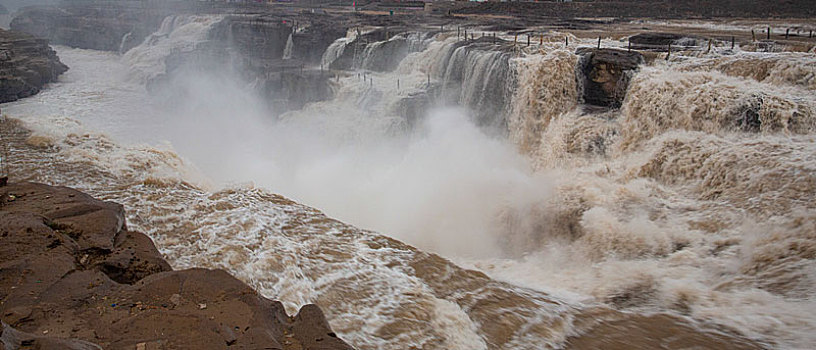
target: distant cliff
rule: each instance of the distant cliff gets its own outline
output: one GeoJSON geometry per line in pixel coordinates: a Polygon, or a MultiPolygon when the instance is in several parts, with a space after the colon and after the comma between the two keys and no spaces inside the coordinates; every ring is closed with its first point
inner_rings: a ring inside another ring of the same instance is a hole
{"type": "Polygon", "coordinates": [[[11,29],[28,33],[43,38],[49,39],[52,44],[69,46],[78,48],[111,51],[125,50],[136,46],[148,35],[156,30],[161,22],[167,10],[151,9],[139,7],[125,8],[121,5],[97,6],[80,6],[69,5],[60,7],[28,7],[21,9],[10,24],[11,29]]]}

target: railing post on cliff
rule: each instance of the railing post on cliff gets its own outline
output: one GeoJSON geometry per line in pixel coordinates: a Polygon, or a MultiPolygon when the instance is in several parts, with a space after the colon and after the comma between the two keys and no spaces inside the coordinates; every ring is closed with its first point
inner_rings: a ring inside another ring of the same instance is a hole
{"type": "Polygon", "coordinates": [[[712,39],[709,39],[706,53],[709,53],[711,51],[712,43],[712,39]]]}
{"type": "Polygon", "coordinates": [[[731,41],[731,49],[733,50],[735,47],[735,38],[736,37],[732,36],[731,41]]]}
{"type": "Polygon", "coordinates": [[[544,35],[543,32],[540,36],[540,46],[543,46],[544,35]]]}
{"type": "Polygon", "coordinates": [[[599,36],[598,40],[597,49],[600,49],[601,47],[601,37],[599,36]]]}
{"type": "Polygon", "coordinates": [[[752,29],[751,32],[752,38],[752,42],[756,42],[756,35],[754,29],[752,29]]]}
{"type": "Polygon", "coordinates": [[[7,183],[10,175],[9,170],[9,160],[10,162],[9,153],[9,134],[6,130],[7,119],[0,110],[0,187],[5,186],[7,183]]]}
{"type": "Polygon", "coordinates": [[[667,54],[665,58],[665,60],[669,60],[669,58],[671,54],[671,43],[668,44],[668,49],[667,54]]]}
{"type": "Polygon", "coordinates": [[[786,40],[789,39],[790,28],[788,28],[786,29],[785,38],[786,40]]]}
{"type": "Polygon", "coordinates": [[[771,27],[768,27],[767,30],[767,40],[770,40],[771,38],[771,27]]]}
{"type": "Polygon", "coordinates": [[[569,43],[568,36],[565,36],[565,47],[568,47],[569,43]]]}
{"type": "Polygon", "coordinates": [[[527,36],[527,46],[529,47],[531,43],[530,44],[531,39],[531,35],[529,33],[527,36]]]}

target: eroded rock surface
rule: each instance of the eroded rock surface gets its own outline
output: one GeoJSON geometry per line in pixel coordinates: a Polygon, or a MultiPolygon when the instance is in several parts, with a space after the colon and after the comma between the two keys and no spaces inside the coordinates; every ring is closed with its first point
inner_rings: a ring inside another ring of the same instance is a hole
{"type": "Polygon", "coordinates": [[[54,51],[48,45],[47,40],[39,39],[27,34],[13,31],[0,30],[0,103],[13,101],[36,94],[47,83],[55,81],[59,75],[67,71],[68,67],[61,62],[54,51]]]}
{"type": "Polygon", "coordinates": [[[280,302],[267,299],[223,270],[195,269],[173,271],[147,236],[127,230],[122,205],[98,200],[76,190],[33,183],[17,183],[0,188],[0,318],[2,322],[2,343],[8,348],[80,349],[219,349],[229,346],[251,349],[351,349],[332,332],[321,310],[313,305],[305,305],[295,317],[289,317],[280,302]]]}

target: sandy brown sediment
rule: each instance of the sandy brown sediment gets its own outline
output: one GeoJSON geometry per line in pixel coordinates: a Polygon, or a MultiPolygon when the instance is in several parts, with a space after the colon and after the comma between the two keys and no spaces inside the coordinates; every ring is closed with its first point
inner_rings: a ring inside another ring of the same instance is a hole
{"type": "Polygon", "coordinates": [[[148,237],[126,229],[123,207],[116,203],[101,201],[73,189],[34,183],[14,183],[0,188],[0,317],[3,323],[2,343],[6,349],[28,348],[109,349],[219,349],[225,347],[287,349],[351,349],[331,331],[321,310],[314,305],[306,305],[293,318],[287,315],[281,303],[267,299],[223,270],[195,269],[172,271],[148,237]]]}

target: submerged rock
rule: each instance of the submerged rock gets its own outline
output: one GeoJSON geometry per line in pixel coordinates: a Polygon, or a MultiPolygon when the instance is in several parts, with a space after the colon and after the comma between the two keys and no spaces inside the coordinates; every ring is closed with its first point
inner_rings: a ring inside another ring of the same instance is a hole
{"type": "Polygon", "coordinates": [[[36,94],[47,83],[55,81],[59,75],[67,71],[68,67],[61,62],[54,51],[48,45],[47,40],[36,38],[28,34],[0,29],[0,103],[13,101],[36,94]]]}
{"type": "Polygon", "coordinates": [[[644,62],[644,57],[639,52],[611,49],[579,48],[576,53],[582,56],[579,80],[583,80],[583,97],[585,102],[592,105],[611,107],[617,108],[621,106],[633,72],[644,62]]]}
{"type": "Polygon", "coordinates": [[[289,317],[280,302],[268,300],[223,270],[195,269],[173,271],[147,236],[127,230],[122,205],[101,201],[73,189],[33,183],[17,183],[0,188],[0,316],[3,322],[2,341],[5,346],[80,349],[119,348],[173,348],[218,349],[233,345],[248,348],[351,349],[332,332],[321,310],[313,305],[305,305],[295,317],[289,317]]]}

